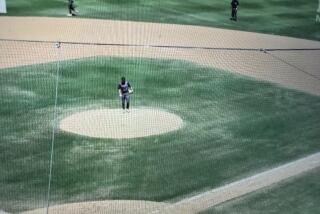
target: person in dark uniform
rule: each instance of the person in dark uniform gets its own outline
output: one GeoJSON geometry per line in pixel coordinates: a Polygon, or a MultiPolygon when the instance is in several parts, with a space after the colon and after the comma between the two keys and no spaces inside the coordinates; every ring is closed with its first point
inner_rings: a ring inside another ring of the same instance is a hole
{"type": "Polygon", "coordinates": [[[124,76],[123,78],[122,76],[121,81],[118,85],[119,96],[121,97],[122,104],[122,108],[125,112],[126,109],[128,113],[129,112],[130,102],[130,95],[133,91],[133,89],[128,81],[127,82],[124,76]]]}
{"type": "Polygon", "coordinates": [[[77,12],[74,0],[68,0],[68,8],[69,12],[68,16],[73,16],[77,15],[78,11],[77,12]]]}
{"type": "Polygon", "coordinates": [[[239,1],[237,0],[232,0],[231,5],[231,11],[232,9],[231,14],[231,18],[229,19],[236,21],[237,21],[237,12],[239,4],[239,1]]]}

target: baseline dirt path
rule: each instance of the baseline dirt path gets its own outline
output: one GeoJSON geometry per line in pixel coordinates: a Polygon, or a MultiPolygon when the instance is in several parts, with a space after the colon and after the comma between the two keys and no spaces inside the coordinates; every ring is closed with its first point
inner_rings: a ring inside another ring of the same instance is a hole
{"type": "MultiPolygon", "coordinates": [[[[127,200],[112,200],[114,201],[108,200],[110,201],[103,201],[85,202],[64,204],[60,205],[50,206],[49,211],[50,214],[103,214],[107,213],[110,214],[143,214],[150,213],[154,210],[160,209],[168,204],[158,202],[127,200]]],[[[25,212],[21,214],[41,214],[46,213],[46,209],[39,209],[25,212]]]]}
{"type": "Polygon", "coordinates": [[[187,60],[199,64],[227,70],[233,72],[280,84],[287,87],[300,90],[314,94],[320,95],[320,59],[319,61],[320,51],[308,52],[297,51],[283,52],[272,55],[268,53],[247,50],[237,51],[213,49],[200,49],[204,48],[226,48],[259,49],[282,48],[287,49],[320,48],[320,42],[286,37],[205,27],[150,23],[85,19],[33,17],[0,17],[0,68],[5,68],[56,61],[59,59],[56,51],[61,51],[61,59],[65,60],[79,58],[102,55],[106,56],[139,57],[187,60]],[[55,48],[53,44],[48,43],[10,42],[2,40],[5,39],[29,40],[99,43],[111,44],[107,46],[69,45],[63,43],[60,49],[55,48]],[[282,55],[286,60],[290,55],[291,65],[281,62],[282,55]],[[199,47],[197,48],[182,48],[184,47],[199,47]]]}
{"type": "Polygon", "coordinates": [[[305,158],[300,159],[278,167],[255,175],[235,182],[229,184],[200,194],[193,197],[187,198],[180,201],[174,204],[159,208],[159,210],[152,213],[166,213],[168,214],[173,213],[177,214],[190,213],[197,213],[224,202],[232,199],[271,185],[282,181],[286,179],[320,167],[320,153],[316,153],[305,158]]]}
{"type": "MultiPolygon", "coordinates": [[[[149,23],[122,21],[117,21],[65,18],[27,17],[0,17],[0,68],[11,68],[19,66],[96,56],[143,57],[149,58],[178,59],[190,61],[202,65],[223,69],[262,80],[270,81],[286,87],[308,92],[320,96],[319,72],[320,62],[320,51],[308,52],[299,51],[273,52],[254,51],[248,49],[300,49],[320,48],[320,42],[277,36],[204,27],[149,23]],[[110,44],[92,46],[76,44],[64,44],[58,49],[51,43],[37,43],[8,41],[8,40],[53,41],[89,43],[105,43],[110,44]],[[235,49],[247,49],[249,50],[227,50],[224,48],[235,49]]],[[[199,195],[179,202],[172,205],[167,205],[163,203],[122,201],[88,202],[70,205],[61,205],[51,208],[57,212],[62,212],[70,208],[79,212],[78,208],[84,209],[88,213],[99,213],[109,209],[111,214],[113,206],[116,214],[119,207],[124,209],[128,213],[138,213],[137,207],[144,212],[149,212],[150,209],[170,213],[192,213],[200,211],[211,206],[256,190],[320,166],[320,153],[308,157],[283,166],[199,195]],[[145,206],[140,206],[141,202],[145,206]]]]}

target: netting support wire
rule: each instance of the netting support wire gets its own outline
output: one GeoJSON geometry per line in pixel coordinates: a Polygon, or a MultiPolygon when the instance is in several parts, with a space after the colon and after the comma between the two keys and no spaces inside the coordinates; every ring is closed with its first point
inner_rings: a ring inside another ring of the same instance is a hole
{"type": "MultiPolygon", "coordinates": [[[[132,47],[153,48],[175,49],[187,49],[210,50],[231,51],[260,51],[264,52],[279,51],[320,51],[320,48],[240,48],[222,47],[218,47],[196,46],[191,46],[169,45],[164,45],[142,44],[138,44],[116,43],[106,43],[84,42],[61,41],[60,41],[59,44],[72,45],[79,45],[100,46],[106,46],[127,47],[132,47]]],[[[19,42],[38,43],[42,43],[47,44],[56,43],[55,41],[43,40],[30,40],[10,39],[0,38],[0,41],[10,41],[19,42]]]]}
{"type": "Polygon", "coordinates": [[[302,69],[298,67],[291,63],[290,63],[275,55],[266,50],[263,52],[269,55],[275,59],[281,61],[281,62],[286,64],[287,65],[296,69],[310,76],[315,79],[320,81],[320,78],[317,76],[302,69]]]}
{"type": "Polygon", "coordinates": [[[54,145],[56,128],[57,122],[57,105],[58,95],[59,77],[60,69],[61,53],[61,48],[60,50],[61,44],[62,43],[58,42],[56,43],[55,44],[55,48],[57,48],[58,58],[57,63],[56,79],[55,86],[55,94],[54,111],[52,129],[52,138],[51,143],[50,160],[49,173],[48,180],[47,199],[46,210],[46,214],[50,213],[49,212],[50,199],[51,183],[52,177],[53,157],[54,145]]]}

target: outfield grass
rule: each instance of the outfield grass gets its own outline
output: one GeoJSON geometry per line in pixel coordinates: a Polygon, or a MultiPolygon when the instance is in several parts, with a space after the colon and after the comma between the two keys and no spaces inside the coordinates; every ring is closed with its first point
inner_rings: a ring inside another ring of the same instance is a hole
{"type": "Polygon", "coordinates": [[[301,176],[268,188],[231,201],[215,207],[201,214],[245,214],[280,214],[311,214],[320,213],[320,207],[319,203],[320,199],[320,185],[319,181],[320,173],[320,169],[301,176]]]}
{"type": "MultiPolygon", "coordinates": [[[[104,199],[138,199],[160,201],[174,200],[225,184],[292,160],[320,151],[320,117],[320,97],[310,95],[239,75],[193,64],[184,61],[99,57],[61,62],[61,72],[59,84],[58,111],[59,120],[71,113],[86,109],[119,107],[116,85],[122,75],[127,76],[135,89],[132,106],[143,106],[161,108],[179,115],[184,121],[185,127],[178,131],[158,136],[124,140],[96,139],[60,132],[56,134],[55,142],[51,204],[104,199]]],[[[20,211],[44,206],[47,188],[54,100],[56,63],[55,63],[0,70],[0,192],[6,194],[0,194],[0,208],[9,211],[20,211]]]]}
{"type": "MultiPolygon", "coordinates": [[[[230,14],[230,4],[231,0],[189,0],[185,1],[177,0],[110,0],[106,1],[90,0],[78,0],[77,3],[81,16],[78,17],[91,18],[125,20],[183,24],[207,26],[215,27],[264,33],[311,39],[316,40],[320,40],[320,28],[316,21],[316,11],[318,7],[318,1],[293,0],[252,0],[240,1],[239,14],[239,22],[236,23],[229,20],[230,14]]],[[[67,0],[27,0],[12,0],[7,2],[8,15],[13,16],[66,16],[67,12],[67,0]]]]}

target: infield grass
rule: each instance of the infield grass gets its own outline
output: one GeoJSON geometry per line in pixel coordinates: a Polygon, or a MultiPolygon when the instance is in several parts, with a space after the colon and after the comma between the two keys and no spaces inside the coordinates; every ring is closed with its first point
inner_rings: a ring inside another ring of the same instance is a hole
{"type": "Polygon", "coordinates": [[[319,204],[320,198],[320,186],[319,182],[320,172],[320,168],[313,171],[295,178],[288,179],[290,180],[250,194],[217,206],[201,214],[236,214],[240,213],[263,214],[302,214],[300,213],[309,214],[320,213],[320,208],[319,204]]]}
{"type": "MultiPolygon", "coordinates": [[[[123,140],[96,139],[60,132],[56,134],[55,141],[53,173],[51,195],[51,204],[55,204],[79,201],[118,199],[165,201],[174,201],[257,173],[286,162],[320,151],[320,97],[280,87],[271,83],[259,81],[239,75],[182,61],[172,60],[137,59],[99,57],[86,59],[66,61],[61,62],[58,97],[57,114],[59,120],[72,113],[88,109],[105,108],[119,108],[117,84],[121,76],[126,76],[134,87],[135,93],[132,99],[132,106],[160,108],[179,115],[184,121],[184,128],[172,133],[151,137],[123,140]]],[[[6,194],[0,194],[0,208],[12,212],[31,209],[44,206],[47,192],[55,86],[57,63],[44,64],[0,70],[0,192],[6,194]]]]}
{"type": "MultiPolygon", "coordinates": [[[[183,24],[215,27],[272,34],[311,39],[316,40],[320,40],[320,23],[316,23],[316,11],[318,7],[318,0],[313,0],[308,1],[302,0],[267,0],[252,0],[240,1],[238,16],[239,16],[239,22],[230,21],[230,4],[231,0],[160,0],[110,0],[106,1],[92,0],[77,0],[76,3],[80,12],[80,17],[87,18],[110,19],[154,22],[183,24]]],[[[8,13],[9,16],[45,16],[64,17],[67,13],[67,0],[13,0],[7,1],[8,13]]]]}

